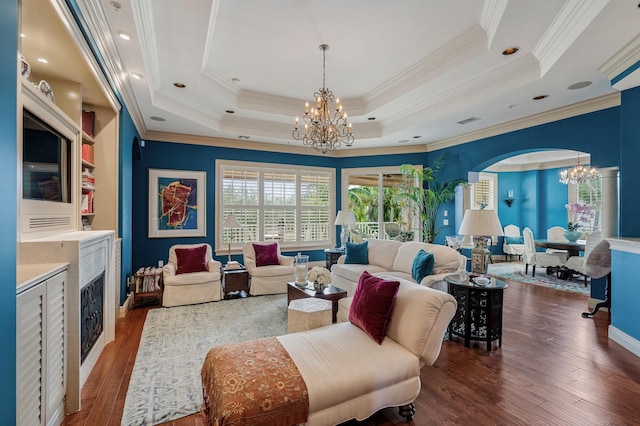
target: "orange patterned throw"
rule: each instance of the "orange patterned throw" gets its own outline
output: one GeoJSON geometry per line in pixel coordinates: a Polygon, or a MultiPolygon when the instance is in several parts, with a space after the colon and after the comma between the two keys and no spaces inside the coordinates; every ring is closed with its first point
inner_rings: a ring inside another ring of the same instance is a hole
{"type": "Polygon", "coordinates": [[[207,355],[202,370],[204,401],[203,409],[209,424],[217,426],[290,425],[307,422],[309,407],[307,389],[298,369],[285,349],[275,337],[225,345],[212,348],[207,355]]]}

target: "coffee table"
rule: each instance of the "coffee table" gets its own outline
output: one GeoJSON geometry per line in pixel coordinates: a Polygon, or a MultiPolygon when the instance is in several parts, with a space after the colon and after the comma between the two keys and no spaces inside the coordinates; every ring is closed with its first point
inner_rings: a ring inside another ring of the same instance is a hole
{"type": "Polygon", "coordinates": [[[323,292],[317,292],[313,287],[313,282],[308,282],[306,287],[300,287],[294,282],[288,282],[287,303],[288,304],[293,300],[312,297],[328,300],[332,302],[332,322],[335,323],[336,321],[338,305],[338,301],[342,298],[347,297],[347,292],[344,290],[332,285],[328,285],[323,292]]]}

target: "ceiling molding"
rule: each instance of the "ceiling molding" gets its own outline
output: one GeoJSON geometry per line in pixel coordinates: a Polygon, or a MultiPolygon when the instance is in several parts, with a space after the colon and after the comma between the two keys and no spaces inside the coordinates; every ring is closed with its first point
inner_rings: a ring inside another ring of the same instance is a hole
{"type": "Polygon", "coordinates": [[[640,35],[639,35],[625,46],[599,68],[597,69],[606,75],[609,79],[611,81],[634,66],[640,59],[640,35]]]}
{"type": "Polygon", "coordinates": [[[150,84],[150,88],[152,95],[161,85],[159,62],[156,53],[158,51],[153,18],[153,0],[140,0],[130,2],[132,13],[136,27],[136,31],[140,38],[139,42],[142,60],[144,64],[146,77],[150,84]]]}
{"type": "Polygon", "coordinates": [[[397,99],[424,84],[428,81],[433,80],[450,70],[466,62],[471,58],[487,51],[486,32],[480,25],[476,25],[456,38],[448,42],[431,54],[399,74],[395,76],[364,96],[362,100],[366,107],[367,113],[379,108],[397,99]]]}
{"type": "Polygon", "coordinates": [[[507,63],[497,70],[491,70],[458,86],[437,94],[398,113],[384,120],[385,127],[392,133],[399,131],[413,124],[417,124],[427,118],[431,118],[446,113],[449,109],[454,109],[459,105],[468,104],[474,97],[482,97],[488,93],[492,96],[496,96],[504,91],[520,86],[535,80],[539,72],[538,63],[532,55],[526,55],[521,58],[507,63]]]}
{"type": "MultiPolygon", "coordinates": [[[[496,164],[486,168],[485,171],[496,172],[519,172],[537,170],[543,170],[572,167],[576,165],[576,159],[566,159],[564,160],[538,162],[526,164],[510,165],[502,165],[496,164]]],[[[582,163],[582,165],[589,164],[587,163],[582,163]]]]}
{"type": "Polygon", "coordinates": [[[480,24],[484,29],[486,33],[487,45],[491,46],[494,37],[496,33],[507,6],[509,0],[485,0],[485,1],[480,19],[480,24]]]}
{"type": "Polygon", "coordinates": [[[178,94],[173,90],[161,86],[152,97],[154,106],[162,109],[170,113],[178,115],[213,129],[218,130],[222,119],[222,115],[188,98],[183,95],[178,94]]]}
{"type": "Polygon", "coordinates": [[[533,50],[533,54],[540,61],[541,76],[545,75],[562,55],[566,52],[571,45],[598,15],[610,0],[568,0],[564,4],[561,10],[533,50]]]}
{"type": "Polygon", "coordinates": [[[427,151],[430,152],[494,136],[556,121],[601,110],[614,107],[619,106],[621,102],[621,95],[619,91],[614,93],[556,109],[502,124],[490,127],[455,137],[428,144],[427,151]]]}

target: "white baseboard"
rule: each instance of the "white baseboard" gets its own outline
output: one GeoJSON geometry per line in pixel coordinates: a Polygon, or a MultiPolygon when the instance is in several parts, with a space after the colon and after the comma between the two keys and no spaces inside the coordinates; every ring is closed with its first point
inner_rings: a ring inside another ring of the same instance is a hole
{"type": "Polygon", "coordinates": [[[121,318],[125,317],[127,313],[131,306],[132,302],[133,294],[129,293],[125,301],[122,306],[119,307],[118,318],[121,318]]]}
{"type": "Polygon", "coordinates": [[[640,358],[640,341],[637,340],[613,326],[609,324],[608,332],[609,338],[615,342],[619,344],[640,358]]]}

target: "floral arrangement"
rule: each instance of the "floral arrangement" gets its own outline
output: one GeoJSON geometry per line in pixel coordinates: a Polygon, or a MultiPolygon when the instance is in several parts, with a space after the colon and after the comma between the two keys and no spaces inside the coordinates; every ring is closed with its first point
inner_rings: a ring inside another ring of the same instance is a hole
{"type": "Polygon", "coordinates": [[[311,281],[316,281],[320,284],[331,284],[331,274],[329,270],[323,267],[315,266],[308,272],[308,279],[311,281]]]}
{"type": "Polygon", "coordinates": [[[575,202],[564,205],[570,215],[567,227],[568,231],[577,231],[581,224],[590,222],[594,215],[594,212],[587,205],[575,202]]]}

